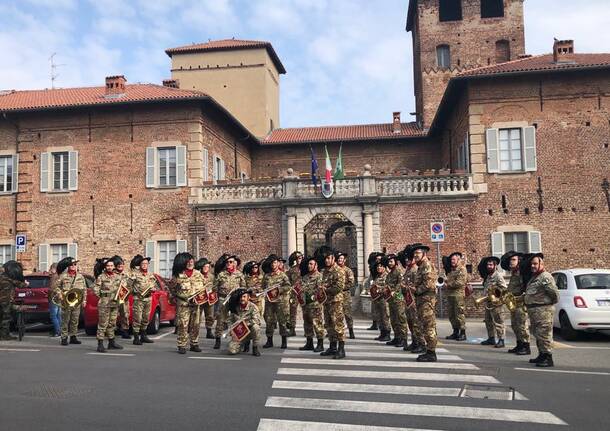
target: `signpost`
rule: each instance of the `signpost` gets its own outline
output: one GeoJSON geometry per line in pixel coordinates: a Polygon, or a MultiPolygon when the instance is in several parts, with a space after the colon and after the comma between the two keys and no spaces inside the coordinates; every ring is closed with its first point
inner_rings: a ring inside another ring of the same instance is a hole
{"type": "MultiPolygon", "coordinates": [[[[430,225],[430,232],[431,242],[436,243],[437,259],[437,267],[439,271],[442,266],[441,256],[440,249],[440,243],[445,241],[445,228],[443,222],[431,222],[430,225]]],[[[442,289],[439,288],[440,313],[441,317],[443,314],[442,289]]]]}
{"type": "Polygon", "coordinates": [[[18,253],[22,253],[26,251],[27,239],[25,234],[18,234],[16,235],[15,244],[15,252],[18,253]]]}

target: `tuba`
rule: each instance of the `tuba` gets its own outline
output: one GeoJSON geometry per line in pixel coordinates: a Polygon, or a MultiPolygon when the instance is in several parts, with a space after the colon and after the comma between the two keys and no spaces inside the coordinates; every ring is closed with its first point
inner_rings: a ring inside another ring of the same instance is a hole
{"type": "Polygon", "coordinates": [[[84,299],[84,295],[82,290],[78,288],[73,288],[62,294],[61,307],[64,308],[75,308],[81,305],[84,299]]]}

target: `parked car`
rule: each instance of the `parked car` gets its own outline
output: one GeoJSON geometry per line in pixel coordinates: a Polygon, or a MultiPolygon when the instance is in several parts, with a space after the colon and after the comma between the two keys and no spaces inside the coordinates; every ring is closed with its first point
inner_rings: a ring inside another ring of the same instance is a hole
{"type": "MultiPolygon", "coordinates": [[[[51,274],[47,272],[33,273],[25,276],[26,281],[29,283],[28,287],[16,289],[15,295],[15,299],[30,307],[33,310],[25,312],[24,317],[26,323],[39,323],[50,324],[48,297],[48,292],[50,287],[51,274]]],[[[92,276],[83,274],[86,280],[88,286],[92,286],[94,281],[92,276]]]]}
{"type": "MultiPolygon", "coordinates": [[[[167,281],[159,275],[155,274],[157,281],[157,288],[152,295],[152,301],[147,334],[156,334],[163,322],[167,322],[171,325],[175,325],[176,309],[175,305],[169,302],[169,291],[167,287],[167,281]]],[[[98,305],[98,298],[93,292],[91,287],[87,289],[87,303],[84,309],[84,324],[87,335],[95,335],[97,330],[98,316],[97,303],[98,305]]],[[[131,294],[128,298],[130,310],[130,326],[132,322],[133,298],[131,294]]]]}
{"type": "Polygon", "coordinates": [[[556,307],[554,319],[554,327],[559,328],[561,337],[566,340],[571,341],[576,340],[581,332],[594,332],[602,330],[610,330],[610,270],[604,269],[580,269],[559,270],[552,274],[559,290],[560,299],[556,307]]]}

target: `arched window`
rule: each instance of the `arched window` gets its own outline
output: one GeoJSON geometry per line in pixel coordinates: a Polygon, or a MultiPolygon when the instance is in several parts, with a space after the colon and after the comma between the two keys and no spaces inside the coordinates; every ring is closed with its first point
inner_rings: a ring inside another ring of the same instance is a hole
{"type": "Polygon", "coordinates": [[[496,63],[506,62],[510,60],[510,42],[507,40],[500,40],[496,42],[495,51],[496,63]]]}
{"type": "Polygon", "coordinates": [[[451,63],[450,49],[449,45],[440,45],[436,47],[437,63],[438,68],[445,69],[449,68],[451,63]]]}

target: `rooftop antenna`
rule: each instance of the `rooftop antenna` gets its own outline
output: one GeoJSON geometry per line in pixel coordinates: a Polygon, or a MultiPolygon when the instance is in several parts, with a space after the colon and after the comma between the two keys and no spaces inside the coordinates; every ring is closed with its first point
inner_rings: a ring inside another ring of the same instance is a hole
{"type": "Polygon", "coordinates": [[[65,66],[65,64],[55,64],[54,59],[56,55],[55,51],[49,58],[50,63],[51,67],[51,76],[50,74],[51,80],[51,88],[55,90],[55,82],[59,76],[57,72],[57,68],[63,66],[65,66]]]}

